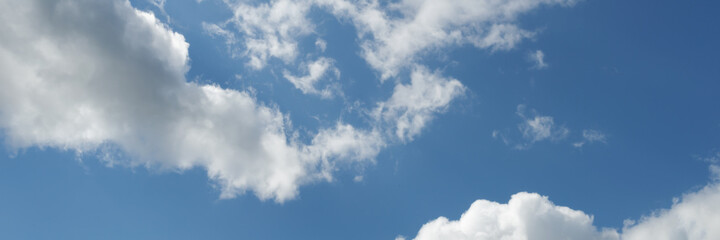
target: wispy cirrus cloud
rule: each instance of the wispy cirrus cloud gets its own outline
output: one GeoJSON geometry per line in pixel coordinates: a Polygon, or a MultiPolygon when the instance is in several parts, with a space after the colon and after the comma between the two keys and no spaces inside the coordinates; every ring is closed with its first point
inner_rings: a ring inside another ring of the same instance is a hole
{"type": "Polygon", "coordinates": [[[334,67],[334,61],[331,59],[322,57],[314,61],[307,63],[304,70],[305,76],[294,76],[288,70],[283,71],[283,76],[293,84],[296,88],[300,90],[305,94],[312,94],[321,96],[323,98],[331,98],[341,91],[336,87],[332,88],[333,85],[329,84],[323,89],[318,89],[316,86],[321,79],[339,79],[341,74],[339,70],[334,67]]]}
{"type": "Polygon", "coordinates": [[[582,147],[586,144],[598,142],[602,143],[606,143],[606,135],[602,132],[598,130],[590,129],[584,129],[582,133],[582,140],[578,142],[573,143],[573,146],[578,148],[582,147]]]}
{"type": "Polygon", "coordinates": [[[528,112],[526,105],[521,104],[517,106],[516,114],[522,121],[517,125],[517,129],[520,136],[520,140],[509,137],[518,134],[513,134],[512,132],[496,130],[492,133],[493,138],[500,139],[507,145],[511,145],[515,148],[520,150],[529,148],[535,143],[543,141],[558,141],[564,139],[569,135],[570,131],[567,127],[561,125],[557,125],[554,118],[551,116],[546,116],[538,114],[535,110],[529,110],[528,112]]]}
{"type": "Polygon", "coordinates": [[[531,52],[528,56],[529,60],[534,64],[532,68],[535,69],[544,69],[549,67],[549,65],[545,60],[545,56],[544,52],[540,50],[535,50],[537,51],[531,52]]]}
{"type": "MultiPolygon", "coordinates": [[[[509,129],[501,130],[494,130],[491,135],[495,139],[502,141],[505,145],[510,146],[518,150],[525,150],[530,148],[536,143],[545,141],[554,142],[562,142],[570,138],[571,130],[563,124],[558,124],[554,117],[540,114],[534,109],[528,109],[526,105],[522,104],[517,106],[515,114],[520,118],[520,123],[517,124],[517,132],[509,129]]],[[[593,129],[584,129],[581,133],[581,139],[572,143],[575,148],[581,148],[587,144],[596,143],[607,143],[607,138],[606,134],[599,130],[593,129]]]]}

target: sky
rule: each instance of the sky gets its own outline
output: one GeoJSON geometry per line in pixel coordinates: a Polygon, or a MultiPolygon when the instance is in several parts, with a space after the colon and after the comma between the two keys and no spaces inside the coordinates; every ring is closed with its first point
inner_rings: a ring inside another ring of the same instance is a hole
{"type": "Polygon", "coordinates": [[[0,0],[0,233],[2,239],[584,239],[720,239],[720,80],[720,30],[715,1],[523,0],[269,0],[0,0]]]}

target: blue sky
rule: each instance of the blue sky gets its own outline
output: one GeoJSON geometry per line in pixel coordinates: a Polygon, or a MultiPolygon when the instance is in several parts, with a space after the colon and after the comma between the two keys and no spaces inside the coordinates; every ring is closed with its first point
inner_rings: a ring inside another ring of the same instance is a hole
{"type": "Polygon", "coordinates": [[[713,225],[720,222],[720,93],[719,29],[716,2],[557,0],[440,1],[403,0],[386,2],[331,0],[224,1],[216,0],[155,1],[143,0],[22,1],[0,0],[0,53],[0,136],[4,142],[0,165],[0,239],[501,239],[659,239],[716,239],[720,233],[713,225]]]}

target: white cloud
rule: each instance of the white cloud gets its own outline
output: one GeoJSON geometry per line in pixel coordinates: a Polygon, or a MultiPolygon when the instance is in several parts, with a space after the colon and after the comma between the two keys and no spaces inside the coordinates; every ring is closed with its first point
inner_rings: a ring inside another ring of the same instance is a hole
{"type": "Polygon", "coordinates": [[[390,124],[390,129],[394,129],[395,136],[402,141],[412,140],[414,136],[418,135],[425,126],[436,114],[444,111],[451,101],[464,93],[465,87],[456,79],[442,77],[438,72],[432,72],[420,66],[416,66],[411,75],[411,83],[407,85],[403,84],[396,85],[393,93],[390,99],[384,102],[378,103],[378,107],[374,111],[375,118],[379,121],[390,124]]]}
{"type": "Polygon", "coordinates": [[[549,65],[545,62],[544,57],[544,52],[543,52],[540,50],[536,50],[536,51],[529,54],[529,58],[534,64],[533,68],[536,69],[543,69],[548,67],[549,65]]]}
{"type": "MultiPolygon", "coordinates": [[[[237,43],[238,40],[233,32],[227,30],[216,24],[210,24],[203,22],[202,24],[203,28],[206,32],[212,36],[216,36],[224,38],[228,47],[233,51],[232,46],[237,43]]],[[[237,57],[235,53],[233,53],[232,57],[237,57]]]]}
{"type": "MultiPolygon", "coordinates": [[[[387,145],[388,132],[394,132],[404,141],[417,135],[436,113],[442,112],[450,102],[465,90],[458,80],[445,78],[418,66],[412,75],[410,84],[399,84],[389,101],[379,103],[373,113],[374,121],[369,129],[358,129],[339,120],[335,126],[318,130],[308,143],[301,142],[288,117],[274,107],[258,102],[251,93],[185,81],[185,73],[189,70],[188,44],[182,35],[172,31],[151,13],[137,10],[126,0],[56,2],[36,1],[0,1],[0,31],[7,33],[0,36],[0,125],[7,145],[14,150],[33,147],[51,147],[86,154],[95,154],[110,165],[139,166],[168,171],[182,171],[193,168],[202,168],[221,191],[221,198],[229,198],[250,191],[262,199],[273,199],[278,202],[294,198],[302,185],[321,180],[331,181],[333,172],[346,165],[373,163],[378,152],[387,145]]],[[[312,91],[317,78],[330,69],[328,58],[311,63],[306,77],[290,77],[299,88],[312,91]]],[[[221,28],[205,27],[218,34],[233,36],[221,28]]]]}
{"type": "Polygon", "coordinates": [[[305,94],[312,94],[319,95],[324,98],[331,98],[333,95],[333,90],[328,87],[321,90],[316,88],[316,85],[318,81],[327,76],[329,71],[333,72],[335,78],[339,78],[340,72],[337,68],[333,67],[333,60],[328,58],[321,57],[315,61],[308,63],[306,71],[307,75],[300,77],[294,76],[286,70],[284,71],[283,76],[291,82],[294,86],[305,94]]]}
{"type": "Polygon", "coordinates": [[[622,238],[626,240],[651,240],[694,239],[703,240],[720,239],[720,200],[720,184],[716,182],[711,184],[698,191],[684,195],[681,200],[677,202],[669,209],[659,211],[649,216],[642,218],[637,225],[626,226],[623,230],[622,238]]]}
{"type": "Polygon", "coordinates": [[[552,131],[554,126],[554,122],[552,117],[546,116],[536,116],[533,118],[527,119],[518,127],[522,133],[523,137],[533,142],[541,141],[553,137],[552,131]]]}
{"type": "Polygon", "coordinates": [[[331,174],[338,164],[371,162],[384,143],[378,130],[359,130],[340,122],[334,127],[319,130],[310,144],[299,143],[288,118],[276,108],[259,103],[249,93],[186,81],[184,76],[188,68],[188,45],[182,35],[170,30],[150,13],[136,10],[125,0],[105,1],[83,0],[58,2],[37,0],[33,1],[0,1],[0,64],[0,123],[6,143],[10,148],[50,147],[90,154],[97,153],[105,160],[115,164],[179,171],[197,167],[204,169],[221,191],[221,197],[228,198],[249,190],[262,199],[273,199],[280,202],[296,197],[300,185],[323,179],[331,179],[331,174]]]}
{"type": "MultiPolygon", "coordinates": [[[[547,140],[555,141],[563,139],[570,133],[570,130],[563,126],[557,126],[553,117],[539,115],[532,110],[534,116],[526,116],[526,106],[521,104],[516,107],[517,109],[516,113],[523,121],[517,126],[525,142],[517,145],[516,148],[521,149],[526,148],[536,142],[547,140]]],[[[493,138],[498,135],[493,134],[493,138]]],[[[505,139],[503,141],[508,142],[505,139]]]]}
{"type": "Polygon", "coordinates": [[[312,144],[303,149],[306,156],[312,159],[317,159],[321,161],[322,165],[322,177],[330,180],[332,171],[334,171],[337,163],[343,163],[368,160],[374,161],[374,158],[378,153],[386,144],[380,132],[374,129],[369,131],[359,130],[350,125],[339,123],[335,128],[322,130],[312,139],[312,144]]]}
{"type": "Polygon", "coordinates": [[[573,146],[578,147],[578,148],[583,146],[587,143],[592,143],[597,142],[606,143],[606,138],[605,134],[598,130],[588,129],[586,129],[582,131],[583,140],[579,142],[573,143],[573,146]]]}
{"type": "Polygon", "coordinates": [[[606,140],[606,135],[601,132],[597,130],[587,129],[585,130],[583,130],[583,137],[586,141],[591,142],[605,142],[606,140]]]}
{"type": "MultiPolygon", "coordinates": [[[[524,104],[517,105],[516,115],[521,118],[521,122],[517,126],[520,136],[513,139],[513,134],[507,131],[494,130],[492,133],[492,138],[501,140],[507,146],[513,145],[515,149],[522,150],[530,148],[534,143],[544,141],[551,141],[556,142],[566,139],[570,133],[570,129],[564,126],[556,124],[555,119],[551,116],[544,116],[539,114],[532,108],[529,112],[524,104]]],[[[582,132],[582,140],[572,143],[572,147],[581,148],[586,144],[598,142],[606,143],[606,136],[602,131],[591,129],[584,129],[582,132]]]]}
{"type": "Polygon", "coordinates": [[[364,178],[362,175],[358,175],[354,177],[353,180],[355,182],[361,182],[365,179],[364,178]]]}
{"type": "Polygon", "coordinates": [[[316,47],[322,52],[326,52],[325,51],[327,47],[327,42],[324,40],[320,38],[318,38],[315,43],[316,47]]]}
{"type": "MultiPolygon", "coordinates": [[[[387,4],[380,4],[377,0],[365,1],[331,0],[274,0],[269,3],[262,3],[252,7],[244,2],[227,2],[235,16],[218,27],[225,29],[231,26],[248,40],[242,43],[243,55],[250,59],[249,64],[257,69],[263,68],[269,57],[275,57],[290,63],[297,54],[297,42],[299,38],[309,35],[314,31],[314,26],[308,19],[307,15],[311,6],[317,6],[354,25],[357,30],[362,50],[362,55],[373,68],[381,73],[381,80],[396,76],[401,69],[413,66],[421,55],[447,47],[465,44],[471,44],[478,48],[495,50],[507,50],[513,48],[524,39],[534,37],[534,32],[522,29],[517,24],[516,17],[544,5],[559,5],[568,6],[574,4],[575,0],[462,0],[443,1],[423,0],[402,0],[387,4]]],[[[206,26],[218,26],[210,23],[206,26]]]]}
{"type": "Polygon", "coordinates": [[[293,62],[298,54],[297,45],[298,38],[308,35],[313,31],[314,27],[307,18],[307,14],[311,6],[311,2],[302,0],[275,0],[268,3],[262,3],[255,6],[250,5],[243,1],[232,2],[226,1],[233,13],[233,17],[222,24],[202,24],[209,33],[223,33],[218,35],[226,38],[234,56],[244,56],[249,59],[248,65],[255,69],[263,69],[270,57],[278,58],[288,63],[293,62]],[[242,42],[238,43],[234,33],[229,28],[240,34],[242,42]],[[234,46],[241,43],[240,47],[234,46]]]}
{"type": "MultiPolygon", "coordinates": [[[[627,225],[620,231],[607,228],[600,230],[593,224],[593,217],[583,212],[554,204],[545,197],[535,193],[527,193],[523,192],[513,195],[507,204],[478,199],[458,220],[450,220],[444,217],[440,217],[423,225],[414,239],[419,240],[452,239],[471,239],[475,240],[492,239],[617,239],[636,240],[669,240],[692,239],[703,240],[720,239],[720,204],[720,179],[713,178],[712,182],[697,192],[691,192],[676,200],[670,209],[658,211],[651,215],[643,218],[637,224],[631,220],[626,221],[627,225]]],[[[711,165],[711,171],[719,168],[715,165],[711,165]]]]}
{"type": "MultiPolygon", "coordinates": [[[[100,1],[50,2],[36,1],[0,1],[0,30],[5,33],[0,38],[0,125],[4,131],[6,143],[10,148],[51,147],[91,154],[96,153],[110,163],[176,171],[199,167],[205,169],[225,199],[250,190],[262,199],[273,199],[279,202],[296,197],[300,185],[319,180],[332,180],[332,174],[340,165],[372,162],[389,137],[405,142],[418,135],[429,122],[466,90],[457,79],[445,77],[414,64],[409,84],[398,83],[390,99],[379,103],[371,112],[374,122],[368,131],[339,122],[333,127],[319,130],[309,143],[300,142],[289,119],[275,107],[259,103],[250,93],[185,81],[188,68],[188,45],[182,35],[172,31],[152,14],[134,9],[127,0],[100,1]]],[[[243,2],[227,2],[234,16],[222,24],[203,24],[207,32],[225,38],[233,53],[248,57],[249,65],[257,69],[263,68],[271,57],[292,63],[298,54],[297,39],[312,33],[314,27],[306,17],[312,4],[325,7],[340,18],[348,18],[357,26],[365,58],[385,76],[394,76],[397,69],[413,64],[415,56],[425,50],[466,42],[482,48],[507,49],[531,34],[513,25],[515,16],[544,4],[567,4],[573,2],[564,0],[452,1],[402,1],[390,4],[384,11],[377,2],[349,2],[341,0],[274,1],[253,6],[243,2]],[[388,17],[395,11],[402,13],[396,17],[388,17]],[[387,63],[387,68],[378,65],[378,61],[387,63]],[[409,40],[407,46],[399,43],[409,40]]],[[[315,84],[334,68],[329,59],[321,57],[307,64],[307,76],[295,76],[286,72],[285,77],[303,92],[328,96],[327,89],[319,90],[315,84]]],[[[322,51],[327,44],[318,39],[317,46],[322,51]]],[[[546,121],[539,120],[533,127],[545,127],[546,121]]],[[[151,1],[160,8],[166,1],[151,1]]]]}
{"type": "Polygon", "coordinates": [[[458,220],[450,220],[444,217],[438,218],[423,225],[414,239],[419,240],[431,240],[450,239],[459,240],[466,239],[470,240],[521,239],[553,240],[558,239],[619,239],[616,231],[610,230],[599,231],[593,224],[593,217],[582,212],[561,206],[557,206],[548,200],[548,198],[535,193],[522,192],[513,195],[507,204],[500,203],[484,200],[477,200],[471,206],[458,220]]]}
{"type": "Polygon", "coordinates": [[[155,6],[160,9],[164,9],[164,8],[166,1],[167,0],[148,0],[149,2],[155,6]]]}
{"type": "Polygon", "coordinates": [[[553,4],[568,5],[574,4],[575,0],[506,0],[502,1],[490,0],[465,0],[443,1],[419,0],[403,0],[389,4],[386,9],[381,9],[381,5],[376,1],[354,3],[342,0],[314,0],[317,4],[328,7],[334,14],[342,18],[350,19],[358,30],[364,57],[369,64],[381,73],[382,79],[396,76],[399,70],[414,64],[419,56],[427,52],[453,45],[472,44],[479,48],[489,48],[493,50],[504,50],[511,49],[522,40],[533,36],[532,32],[519,28],[516,23],[516,17],[540,6],[553,4]]]}

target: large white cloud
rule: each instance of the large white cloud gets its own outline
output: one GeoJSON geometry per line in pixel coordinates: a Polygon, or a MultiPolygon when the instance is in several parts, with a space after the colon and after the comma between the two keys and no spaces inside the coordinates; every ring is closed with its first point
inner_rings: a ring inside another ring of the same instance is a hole
{"type": "MultiPolygon", "coordinates": [[[[110,165],[145,166],[155,169],[179,171],[197,167],[203,168],[221,191],[221,197],[229,198],[250,190],[262,199],[273,199],[280,202],[296,197],[299,186],[321,180],[332,180],[332,173],[344,165],[372,163],[380,150],[386,146],[391,130],[397,128],[401,138],[413,138],[433,116],[441,111],[465,89],[457,80],[443,78],[419,67],[410,84],[399,85],[390,100],[379,103],[380,119],[375,119],[368,129],[359,129],[340,121],[333,126],[320,129],[305,142],[300,141],[288,117],[276,107],[258,102],[250,93],[186,81],[185,74],[189,68],[188,44],[182,35],[172,31],[151,13],[137,10],[126,0],[18,1],[0,0],[0,94],[0,124],[6,144],[14,150],[32,147],[49,147],[89,154],[97,154],[110,165]],[[421,100],[419,106],[411,106],[398,97],[421,100]]],[[[309,77],[292,77],[303,88],[312,92],[319,76],[330,69],[328,60],[317,69],[308,69],[309,77]]]]}
{"type": "Polygon", "coordinates": [[[703,240],[720,239],[720,203],[720,184],[718,180],[720,167],[711,166],[715,176],[714,180],[699,191],[689,193],[677,200],[670,209],[660,210],[649,216],[641,218],[640,223],[625,226],[620,233],[615,229],[600,229],[593,225],[593,217],[584,212],[553,204],[547,197],[534,193],[523,192],[513,195],[507,204],[478,199],[458,220],[450,220],[444,217],[437,218],[423,225],[414,239],[418,240],[463,239],[481,240],[488,239],[528,240],[559,239],[616,239],[639,240],[703,240]]]}
{"type": "Polygon", "coordinates": [[[471,206],[459,219],[454,221],[441,217],[422,226],[415,239],[420,240],[452,239],[457,240],[488,240],[503,239],[514,240],[535,239],[539,240],[574,239],[618,239],[618,234],[613,230],[600,231],[593,224],[593,218],[583,212],[561,206],[557,206],[548,200],[548,198],[535,193],[522,192],[513,195],[507,204],[500,203],[484,200],[477,200],[471,206]]]}
{"type": "Polygon", "coordinates": [[[676,200],[672,207],[668,209],[659,210],[651,215],[641,218],[638,224],[627,226],[623,229],[622,239],[629,240],[669,240],[682,239],[703,240],[720,239],[720,205],[720,167],[713,165],[711,169],[714,175],[714,182],[697,191],[684,195],[681,200],[676,200]]]}
{"type": "Polygon", "coordinates": [[[339,122],[336,126],[320,130],[311,143],[305,144],[296,141],[288,118],[276,108],[259,103],[249,93],[187,82],[184,76],[188,68],[188,45],[183,36],[170,30],[150,13],[136,10],[125,0],[20,1],[2,0],[0,4],[0,91],[0,123],[6,143],[14,150],[36,146],[102,154],[107,161],[118,164],[137,165],[177,171],[198,167],[206,169],[208,176],[217,183],[223,197],[231,197],[249,190],[261,198],[282,201],[293,198],[302,184],[329,177],[337,161],[350,162],[371,161],[384,143],[377,131],[360,130],[339,122]]]}

